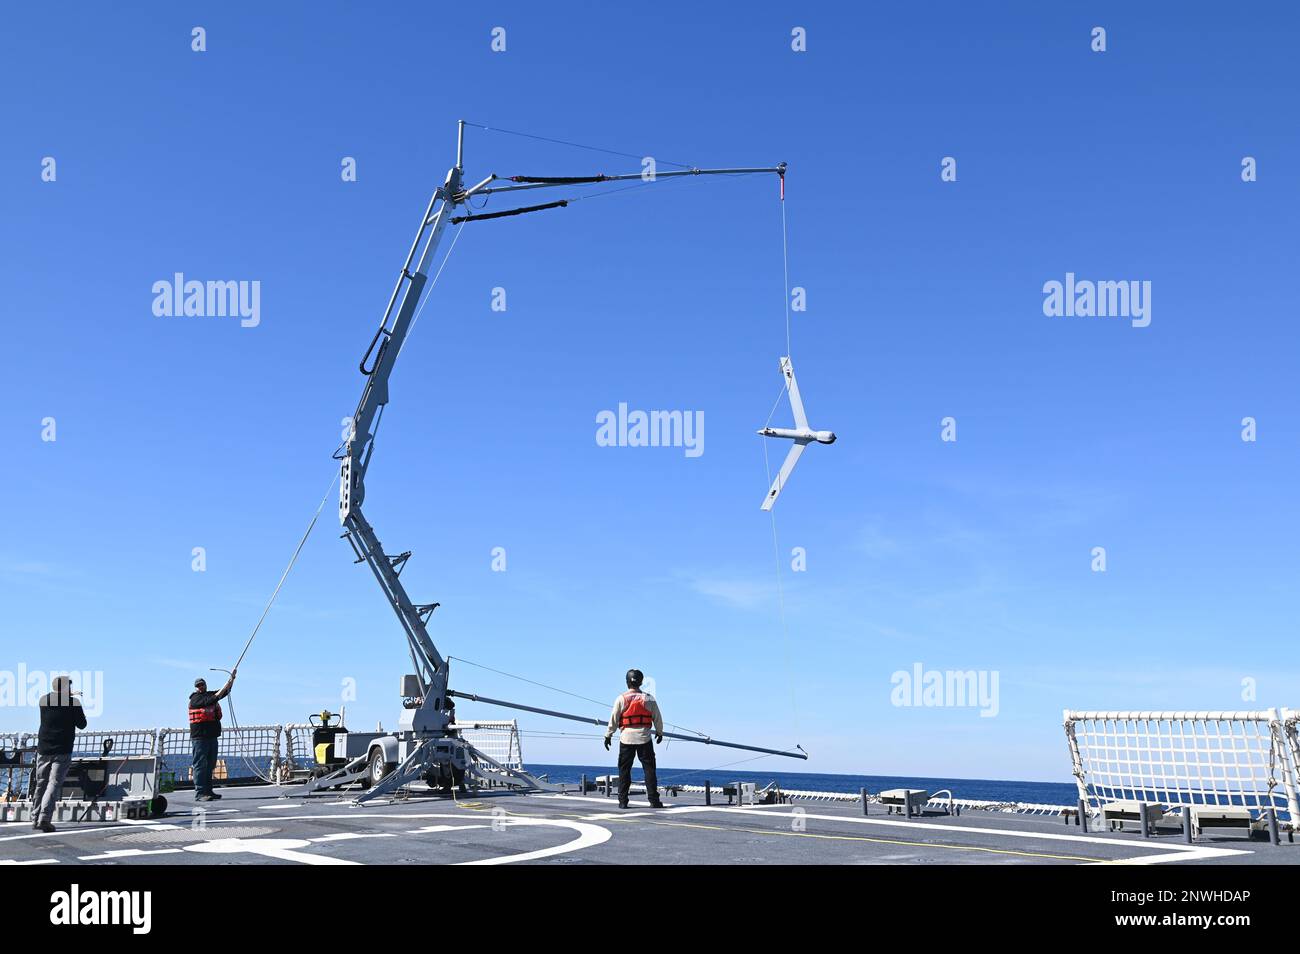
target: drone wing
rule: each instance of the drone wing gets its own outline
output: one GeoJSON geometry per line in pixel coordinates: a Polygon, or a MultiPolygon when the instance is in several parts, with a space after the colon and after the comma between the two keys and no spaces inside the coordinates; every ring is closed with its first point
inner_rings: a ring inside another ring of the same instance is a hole
{"type": "Polygon", "coordinates": [[[795,442],[791,447],[761,507],[762,511],[770,511],[792,473],[799,458],[809,441],[801,440],[795,442]]]}
{"type": "Polygon", "coordinates": [[[808,424],[797,382],[794,373],[791,359],[787,356],[780,359],[781,370],[786,380],[789,398],[794,418],[795,427],[799,429],[806,429],[808,424]]]}

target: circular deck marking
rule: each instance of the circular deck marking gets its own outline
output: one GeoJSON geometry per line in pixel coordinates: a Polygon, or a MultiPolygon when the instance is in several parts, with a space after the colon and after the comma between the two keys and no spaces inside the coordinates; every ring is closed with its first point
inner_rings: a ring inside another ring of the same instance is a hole
{"type": "MultiPolygon", "coordinates": [[[[184,846],[189,851],[215,853],[236,853],[241,851],[310,864],[356,864],[325,855],[299,851],[313,844],[310,840],[294,838],[221,838],[220,819],[212,819],[209,824],[206,843],[184,846]]],[[[568,829],[578,833],[576,837],[562,844],[520,853],[482,858],[458,863],[464,865],[497,865],[535,860],[576,851],[604,843],[612,837],[611,831],[598,825],[564,819],[509,816],[500,819],[502,827],[555,827],[568,829]]],[[[385,819],[399,821],[431,819],[451,819],[465,821],[465,815],[437,813],[333,813],[313,815],[276,816],[276,822],[352,819],[385,819]]],[[[488,826],[481,823],[448,827],[481,829],[488,826]]]]}
{"type": "Polygon", "coordinates": [[[459,863],[467,865],[488,865],[505,864],[542,858],[574,851],[604,843],[612,837],[611,831],[598,825],[561,819],[526,819],[516,816],[505,819],[506,827],[523,826],[551,826],[566,827],[578,832],[578,837],[567,843],[549,848],[524,853],[477,860],[459,863]]]}

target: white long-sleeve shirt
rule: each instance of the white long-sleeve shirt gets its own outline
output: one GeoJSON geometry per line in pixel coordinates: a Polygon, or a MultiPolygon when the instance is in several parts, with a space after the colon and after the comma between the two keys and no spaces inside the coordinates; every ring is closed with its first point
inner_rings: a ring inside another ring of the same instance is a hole
{"type": "MultiPolygon", "coordinates": [[[[652,695],[642,690],[627,690],[640,692],[644,703],[653,718],[653,726],[622,727],[620,734],[620,742],[629,745],[641,745],[650,741],[652,727],[654,735],[661,736],[663,732],[663,720],[658,704],[652,695]]],[[[619,730],[626,692],[618,696],[615,700],[605,735],[605,739],[611,739],[615,731],[619,730]]]]}

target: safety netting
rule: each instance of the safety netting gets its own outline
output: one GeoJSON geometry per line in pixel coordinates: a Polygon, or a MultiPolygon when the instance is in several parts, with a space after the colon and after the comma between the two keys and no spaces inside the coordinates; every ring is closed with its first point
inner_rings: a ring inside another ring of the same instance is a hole
{"type": "Polygon", "coordinates": [[[1256,816],[1275,810],[1278,819],[1294,826],[1300,815],[1296,792],[1296,768],[1300,754],[1296,740],[1296,714],[1286,709],[1235,711],[1066,711],[1064,725],[1080,797],[1091,810],[1113,801],[1137,801],[1166,806],[1228,806],[1248,808],[1256,816]]]}

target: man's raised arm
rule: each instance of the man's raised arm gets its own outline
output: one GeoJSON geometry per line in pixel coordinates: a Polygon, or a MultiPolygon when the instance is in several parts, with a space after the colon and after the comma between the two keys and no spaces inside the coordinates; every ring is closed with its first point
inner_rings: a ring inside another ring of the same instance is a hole
{"type": "Polygon", "coordinates": [[[227,696],[230,692],[233,686],[235,679],[235,674],[232,672],[227,682],[220,691],[216,694],[215,699],[219,701],[227,696]]]}

